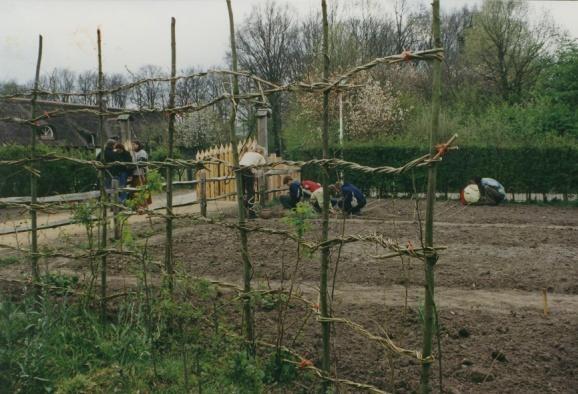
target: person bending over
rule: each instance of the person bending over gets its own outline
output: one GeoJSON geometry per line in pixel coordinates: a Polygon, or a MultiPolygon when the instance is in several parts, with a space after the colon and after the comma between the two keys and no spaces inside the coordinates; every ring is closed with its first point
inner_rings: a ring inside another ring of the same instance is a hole
{"type": "Polygon", "coordinates": [[[496,180],[492,178],[482,178],[477,176],[473,178],[472,183],[478,186],[480,197],[479,204],[497,205],[504,201],[506,197],[506,192],[503,186],[496,180]]]}
{"type": "Polygon", "coordinates": [[[256,218],[256,213],[254,209],[255,201],[255,175],[258,170],[252,167],[256,166],[265,165],[267,160],[263,157],[264,150],[261,146],[256,146],[252,149],[243,154],[239,162],[241,169],[242,181],[244,196],[244,205],[249,218],[252,219],[256,218]]]}
{"type": "Polygon", "coordinates": [[[338,201],[338,205],[345,213],[357,215],[361,214],[361,209],[365,206],[367,202],[365,197],[361,191],[356,187],[349,183],[345,183],[341,184],[336,182],[335,186],[336,192],[342,196],[338,201]]]}
{"type": "MultiPolygon", "coordinates": [[[[315,211],[319,213],[322,212],[323,198],[323,188],[319,187],[312,193],[309,201],[315,211]]],[[[331,207],[329,212],[333,212],[333,208],[337,205],[338,200],[334,196],[336,191],[334,185],[330,185],[329,187],[330,201],[331,207]]]]}
{"type": "Polygon", "coordinates": [[[283,179],[283,184],[288,185],[289,189],[289,194],[280,196],[280,201],[285,209],[291,209],[295,208],[302,198],[303,193],[301,187],[300,181],[295,180],[290,176],[285,176],[283,179]]]}
{"type": "Polygon", "coordinates": [[[310,198],[314,192],[320,188],[322,188],[320,184],[314,181],[310,180],[302,180],[301,185],[303,193],[303,197],[306,198],[310,198]]]}

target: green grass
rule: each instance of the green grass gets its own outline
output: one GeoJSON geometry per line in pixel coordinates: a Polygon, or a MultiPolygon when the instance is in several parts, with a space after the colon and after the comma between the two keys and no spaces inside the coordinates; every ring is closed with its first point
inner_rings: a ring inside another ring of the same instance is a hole
{"type": "Polygon", "coordinates": [[[21,260],[18,256],[8,255],[10,256],[6,256],[0,257],[0,268],[15,264],[20,262],[21,260]]]}
{"type": "MultiPolygon", "coordinates": [[[[298,374],[293,364],[281,362],[265,352],[254,359],[245,353],[242,341],[237,337],[228,335],[227,323],[221,315],[217,315],[218,325],[213,326],[215,319],[204,319],[212,313],[218,294],[205,283],[195,283],[188,288],[188,296],[194,291],[196,301],[164,298],[163,294],[155,294],[150,313],[142,299],[135,299],[116,306],[107,323],[101,323],[98,311],[85,307],[82,303],[67,301],[65,293],[57,294],[58,299],[44,298],[39,301],[29,299],[16,303],[0,297],[0,392],[39,393],[70,393],[155,392],[170,393],[197,392],[200,386],[204,393],[255,393],[266,391],[267,384],[286,385],[289,392],[297,390],[290,383],[298,378],[304,380],[303,374],[298,374]]],[[[73,285],[70,278],[50,278],[65,286],[73,285]]]]}

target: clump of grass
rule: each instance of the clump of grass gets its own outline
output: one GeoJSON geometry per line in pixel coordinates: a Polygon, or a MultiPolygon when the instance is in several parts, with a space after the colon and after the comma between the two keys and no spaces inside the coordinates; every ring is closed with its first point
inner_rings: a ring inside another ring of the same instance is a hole
{"type": "Polygon", "coordinates": [[[9,256],[4,256],[0,257],[0,268],[12,265],[20,262],[21,260],[18,256],[12,255],[7,255],[9,256]]]}

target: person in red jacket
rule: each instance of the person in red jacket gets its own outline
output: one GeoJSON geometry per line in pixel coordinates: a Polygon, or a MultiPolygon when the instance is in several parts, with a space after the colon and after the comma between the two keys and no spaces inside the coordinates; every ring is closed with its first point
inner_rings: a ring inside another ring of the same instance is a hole
{"type": "Polygon", "coordinates": [[[320,184],[314,181],[310,180],[305,180],[301,181],[301,186],[303,193],[304,200],[305,199],[310,199],[313,193],[314,192],[320,188],[322,188],[320,184]]]}

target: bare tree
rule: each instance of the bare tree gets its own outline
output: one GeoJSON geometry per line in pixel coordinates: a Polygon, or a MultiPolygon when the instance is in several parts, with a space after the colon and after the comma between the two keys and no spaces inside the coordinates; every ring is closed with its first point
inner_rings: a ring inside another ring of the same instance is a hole
{"type": "MultiPolygon", "coordinates": [[[[92,91],[96,91],[97,87],[98,78],[98,74],[94,71],[88,70],[90,71],[85,71],[79,74],[77,78],[77,87],[79,92],[83,93],[87,93],[92,91]]],[[[90,95],[88,96],[83,96],[79,97],[79,102],[83,104],[90,105],[96,105],[96,95],[90,95]]]]}
{"type": "Polygon", "coordinates": [[[132,89],[130,95],[131,102],[140,109],[147,108],[153,108],[164,107],[168,97],[167,83],[158,81],[150,80],[157,78],[166,77],[166,75],[159,66],[151,65],[146,65],[139,68],[139,69],[136,73],[132,73],[129,71],[133,82],[140,80],[147,79],[146,83],[140,84],[132,89]]]}
{"type": "MultiPolygon", "coordinates": [[[[110,94],[109,100],[110,106],[117,108],[125,108],[127,104],[128,94],[127,90],[120,90],[110,94]]],[[[104,84],[106,90],[114,89],[127,83],[125,76],[119,73],[109,75],[105,75],[104,84]]]]}
{"type": "MultiPolygon", "coordinates": [[[[261,6],[255,6],[250,14],[243,22],[237,33],[237,40],[239,63],[242,68],[272,82],[281,83],[288,81],[295,75],[298,68],[297,64],[300,59],[300,51],[301,47],[298,42],[299,32],[292,13],[287,5],[282,6],[273,0],[269,0],[261,6]]],[[[274,143],[274,150],[280,154],[283,148],[281,135],[282,119],[281,114],[283,103],[282,94],[275,94],[269,97],[272,109],[272,123],[271,131],[274,143]]]]}

